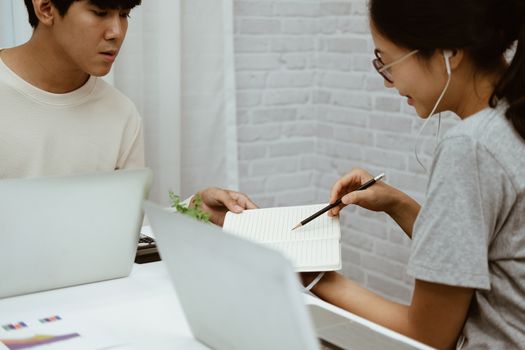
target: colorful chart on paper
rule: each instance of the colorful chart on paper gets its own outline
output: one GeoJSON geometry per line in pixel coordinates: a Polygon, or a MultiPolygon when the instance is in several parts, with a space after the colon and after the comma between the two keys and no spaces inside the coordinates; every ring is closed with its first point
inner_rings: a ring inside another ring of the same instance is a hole
{"type": "Polygon", "coordinates": [[[70,334],[60,335],[56,336],[42,335],[36,335],[32,337],[23,339],[0,339],[0,343],[3,343],[10,350],[18,350],[35,348],[41,346],[64,341],[74,338],[80,337],[80,334],[76,333],[72,333],[70,334]]]}

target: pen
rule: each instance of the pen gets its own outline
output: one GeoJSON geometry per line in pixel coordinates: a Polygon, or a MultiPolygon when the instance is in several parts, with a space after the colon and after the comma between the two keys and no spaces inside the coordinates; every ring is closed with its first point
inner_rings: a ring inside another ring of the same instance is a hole
{"type": "MultiPolygon", "coordinates": [[[[316,218],[321,215],[342,203],[341,199],[338,199],[335,203],[331,204],[330,204],[302,221],[293,228],[292,227],[292,231],[296,229],[305,225],[316,218]]],[[[385,176],[384,172],[363,184],[358,188],[354,191],[358,191],[366,189],[371,186],[378,181],[379,181],[385,177],[385,176]]]]}

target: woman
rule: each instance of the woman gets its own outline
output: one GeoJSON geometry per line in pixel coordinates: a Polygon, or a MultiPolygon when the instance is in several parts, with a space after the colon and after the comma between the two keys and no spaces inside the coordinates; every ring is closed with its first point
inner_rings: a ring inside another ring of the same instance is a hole
{"type": "MultiPolygon", "coordinates": [[[[389,214],[413,240],[408,272],[416,278],[411,305],[404,305],[386,300],[334,272],[326,273],[310,290],[319,297],[361,316],[437,348],[520,348],[525,343],[525,1],[521,0],[370,0],[370,24],[377,55],[374,65],[385,80],[385,86],[399,91],[423,118],[429,118],[434,112],[453,111],[463,120],[445,135],[438,145],[430,174],[426,201],[422,207],[405,194],[384,183],[378,183],[363,191],[349,193],[372,176],[359,168],[342,177],[332,188],[331,202],[342,197],[343,205],[333,210],[330,215],[337,215],[344,205],[352,204],[389,214]],[[503,54],[517,42],[517,50],[511,63],[507,63],[503,54]]],[[[302,281],[307,285],[314,281],[316,274],[305,274],[302,281]]]]}

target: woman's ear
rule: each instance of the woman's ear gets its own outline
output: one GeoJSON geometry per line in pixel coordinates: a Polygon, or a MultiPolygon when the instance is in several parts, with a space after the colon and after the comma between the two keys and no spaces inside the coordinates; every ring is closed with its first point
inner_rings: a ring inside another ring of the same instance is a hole
{"type": "Polygon", "coordinates": [[[450,58],[449,56],[449,61],[451,70],[455,70],[460,64],[462,61],[464,57],[464,50],[456,49],[454,50],[444,50],[449,52],[450,58]]]}
{"type": "Polygon", "coordinates": [[[53,5],[50,0],[33,0],[33,5],[35,13],[40,23],[44,25],[49,26],[53,24],[56,13],[56,9],[53,5]]]}

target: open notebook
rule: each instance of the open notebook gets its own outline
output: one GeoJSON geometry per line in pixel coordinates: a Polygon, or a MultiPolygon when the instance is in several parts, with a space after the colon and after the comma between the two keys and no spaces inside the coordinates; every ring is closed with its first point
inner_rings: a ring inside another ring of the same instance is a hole
{"type": "Polygon", "coordinates": [[[240,214],[228,212],[224,221],[223,230],[252,241],[260,243],[270,248],[278,250],[291,260],[297,272],[316,271],[329,271],[341,269],[341,246],[340,242],[341,236],[339,219],[330,217],[324,214],[304,226],[292,231],[291,230],[297,223],[324,207],[325,204],[289,207],[282,207],[248,210],[240,214]]]}

